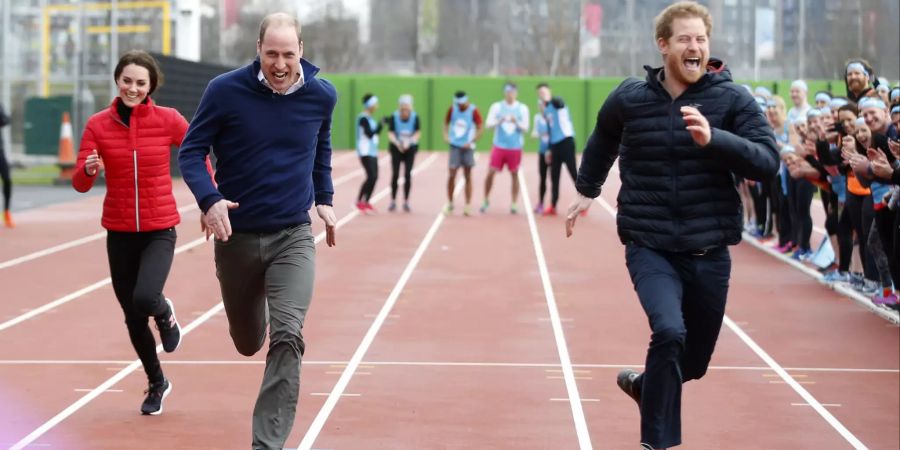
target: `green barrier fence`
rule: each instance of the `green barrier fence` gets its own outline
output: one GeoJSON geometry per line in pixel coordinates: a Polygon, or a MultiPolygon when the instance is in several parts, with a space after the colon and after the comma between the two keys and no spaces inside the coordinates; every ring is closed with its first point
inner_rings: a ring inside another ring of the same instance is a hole
{"type": "MultiPolygon", "coordinates": [[[[335,149],[355,149],[357,116],[363,111],[362,98],[364,94],[371,93],[379,97],[379,107],[374,116],[379,119],[394,113],[399,95],[410,94],[414,99],[414,108],[420,118],[421,131],[420,148],[441,150],[448,148],[443,139],[443,126],[445,117],[457,90],[463,90],[485,119],[491,104],[503,99],[503,84],[510,79],[519,86],[519,100],[529,108],[531,122],[537,110],[536,84],[547,81],[555,96],[562,97],[569,108],[575,131],[576,148],[580,150],[595,123],[598,110],[609,94],[624,79],[620,78],[581,79],[569,77],[520,77],[420,76],[331,75],[325,74],[321,76],[332,82],[338,91],[339,100],[333,117],[332,144],[335,149]]],[[[838,81],[808,80],[810,104],[814,104],[814,94],[820,90],[831,90],[837,95],[844,95],[844,82],[838,81]]],[[[735,81],[753,86],[766,86],[774,93],[783,97],[790,108],[789,95],[791,80],[761,82],[735,81]]],[[[493,131],[487,130],[477,142],[477,148],[481,151],[489,149],[493,138],[493,131]]],[[[527,137],[525,151],[537,151],[537,140],[527,137]]],[[[386,149],[388,142],[386,129],[380,136],[379,148],[386,149]]]]}

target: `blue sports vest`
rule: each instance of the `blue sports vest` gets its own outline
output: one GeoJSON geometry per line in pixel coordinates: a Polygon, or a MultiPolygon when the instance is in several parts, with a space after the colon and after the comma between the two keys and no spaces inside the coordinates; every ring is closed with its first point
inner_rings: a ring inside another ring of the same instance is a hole
{"type": "Polygon", "coordinates": [[[368,121],[370,128],[374,130],[378,125],[377,121],[366,113],[362,113],[357,116],[357,132],[356,149],[359,156],[377,156],[379,137],[377,133],[370,138],[366,136],[361,126],[359,126],[359,119],[364,118],[368,121]]]}
{"type": "Polygon", "coordinates": [[[452,110],[449,127],[449,132],[450,144],[457,147],[461,147],[469,143],[474,138],[475,128],[473,119],[474,115],[475,105],[470,103],[465,111],[460,111],[458,105],[454,104],[452,110]]]}

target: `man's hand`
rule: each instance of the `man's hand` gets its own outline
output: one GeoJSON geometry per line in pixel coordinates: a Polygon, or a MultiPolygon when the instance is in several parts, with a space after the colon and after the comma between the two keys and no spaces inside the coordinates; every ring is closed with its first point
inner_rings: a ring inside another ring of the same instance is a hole
{"type": "Polygon", "coordinates": [[[573,234],[576,220],[578,216],[589,209],[594,200],[578,193],[576,195],[576,199],[568,208],[566,220],[566,236],[569,237],[573,234]]]}
{"type": "Polygon", "coordinates": [[[328,247],[332,247],[336,245],[336,241],[335,237],[336,231],[336,217],[331,205],[317,205],[316,209],[319,216],[325,223],[326,229],[326,243],[328,247]]]}
{"type": "Polygon", "coordinates": [[[212,231],[216,238],[223,242],[227,242],[232,233],[232,230],[227,210],[239,208],[239,204],[225,199],[221,199],[211,206],[205,214],[206,227],[212,231]]]}
{"type": "Polygon", "coordinates": [[[211,228],[207,225],[206,219],[206,215],[201,213],[200,216],[201,232],[205,233],[205,239],[208,241],[213,232],[211,228]]]}
{"type": "Polygon", "coordinates": [[[711,130],[707,119],[695,107],[685,106],[680,108],[680,110],[683,115],[683,119],[686,124],[686,129],[690,132],[693,139],[700,147],[704,147],[711,141],[711,130]]]}

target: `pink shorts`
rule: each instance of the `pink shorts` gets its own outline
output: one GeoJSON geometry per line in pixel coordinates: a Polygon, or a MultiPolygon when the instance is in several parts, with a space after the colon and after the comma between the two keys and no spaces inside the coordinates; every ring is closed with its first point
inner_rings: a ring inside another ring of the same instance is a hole
{"type": "Polygon", "coordinates": [[[522,156],[522,149],[507,149],[493,146],[491,153],[490,167],[498,171],[502,170],[505,164],[512,173],[518,170],[522,156]]]}

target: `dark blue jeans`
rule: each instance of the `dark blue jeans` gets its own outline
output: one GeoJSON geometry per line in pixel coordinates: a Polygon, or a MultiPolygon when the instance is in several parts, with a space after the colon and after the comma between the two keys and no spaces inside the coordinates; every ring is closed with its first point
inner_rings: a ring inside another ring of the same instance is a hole
{"type": "Polygon", "coordinates": [[[681,404],[682,382],[700,378],[706,373],[719,333],[724,315],[731,268],[729,249],[724,246],[697,253],[673,253],[648,248],[629,243],[626,247],[626,264],[643,309],[648,317],[652,333],[643,374],[635,382],[641,393],[641,441],[655,448],[667,448],[681,444],[681,404]]]}

